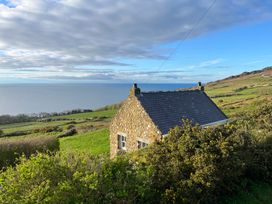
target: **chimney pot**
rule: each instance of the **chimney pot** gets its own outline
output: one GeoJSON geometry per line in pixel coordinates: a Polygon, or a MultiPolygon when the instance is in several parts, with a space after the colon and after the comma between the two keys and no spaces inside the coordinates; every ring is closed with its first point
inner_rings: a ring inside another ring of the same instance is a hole
{"type": "Polygon", "coordinates": [[[198,84],[199,90],[204,91],[205,89],[201,82],[198,82],[198,84]]]}
{"type": "Polygon", "coordinates": [[[140,88],[138,88],[137,83],[134,83],[132,88],[130,90],[130,95],[133,96],[139,95],[141,92],[140,88]]]}

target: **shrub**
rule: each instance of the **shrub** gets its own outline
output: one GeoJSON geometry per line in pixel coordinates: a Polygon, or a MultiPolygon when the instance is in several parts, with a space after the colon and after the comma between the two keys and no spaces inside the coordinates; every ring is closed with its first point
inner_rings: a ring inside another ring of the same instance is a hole
{"type": "Polygon", "coordinates": [[[87,125],[81,126],[80,127],[80,131],[82,132],[86,132],[93,131],[97,129],[94,125],[90,124],[87,125]]]}
{"type": "Polygon", "coordinates": [[[10,165],[14,165],[16,161],[20,156],[20,155],[24,154],[27,158],[31,156],[31,154],[35,154],[37,151],[40,152],[55,151],[59,150],[59,142],[57,138],[53,137],[47,137],[35,137],[31,138],[15,139],[9,139],[1,140],[0,145],[0,168],[6,167],[6,166],[10,165]]]}
{"type": "Polygon", "coordinates": [[[58,132],[62,132],[63,130],[61,127],[57,126],[46,126],[48,127],[39,128],[32,131],[35,133],[43,133],[58,132]]]}
{"type": "Polygon", "coordinates": [[[103,156],[95,157],[87,154],[73,153],[58,153],[52,156],[40,154],[31,156],[29,160],[24,156],[20,158],[20,163],[14,168],[10,167],[5,171],[0,174],[0,203],[143,203],[145,196],[147,198],[149,186],[147,182],[149,174],[141,166],[134,163],[127,158],[123,157],[110,160],[103,156]]]}
{"type": "Polygon", "coordinates": [[[256,143],[254,147],[251,151],[252,156],[250,162],[248,162],[247,171],[247,177],[249,178],[257,181],[272,182],[272,135],[269,136],[271,137],[266,138],[266,139],[256,143]]]}
{"type": "Polygon", "coordinates": [[[73,128],[69,129],[64,133],[58,136],[58,138],[61,138],[75,135],[76,133],[77,135],[77,131],[75,127],[71,127],[73,128]]]}
{"type": "Polygon", "coordinates": [[[238,92],[239,92],[244,90],[249,88],[247,86],[243,86],[243,87],[238,88],[233,91],[238,92]]]}
{"type": "Polygon", "coordinates": [[[75,158],[74,155],[68,155],[62,156],[58,154],[55,156],[51,156],[43,154],[39,154],[36,156],[31,156],[30,160],[27,160],[25,156],[20,159],[20,164],[16,166],[16,171],[10,167],[4,172],[1,173],[0,178],[0,183],[2,191],[0,189],[0,203],[81,203],[85,203],[93,199],[91,198],[92,194],[92,190],[96,188],[96,180],[97,176],[94,170],[97,166],[94,159],[84,156],[77,155],[75,158]]]}
{"type": "Polygon", "coordinates": [[[93,117],[91,121],[95,122],[102,121],[108,118],[109,117],[103,116],[96,116],[98,117],[93,117]]]}
{"type": "Polygon", "coordinates": [[[252,111],[243,112],[237,116],[238,119],[232,124],[236,127],[250,133],[254,142],[253,146],[250,151],[252,156],[251,160],[248,164],[247,171],[247,177],[251,179],[268,181],[272,181],[272,107],[268,101],[263,101],[263,104],[258,104],[258,107],[252,111]]]}
{"type": "Polygon", "coordinates": [[[9,133],[8,133],[0,135],[0,136],[5,137],[9,137],[22,136],[26,135],[31,134],[31,131],[17,131],[9,133]]]}
{"type": "Polygon", "coordinates": [[[164,199],[166,203],[174,200],[178,203],[216,202],[222,193],[232,193],[238,188],[245,171],[245,163],[248,158],[248,153],[247,149],[251,146],[251,140],[249,135],[234,128],[225,126],[221,127],[203,129],[199,126],[192,126],[188,121],[184,121],[183,127],[177,127],[170,132],[164,142],[158,142],[149,148],[147,154],[144,154],[146,163],[154,172],[151,178],[152,182],[151,189],[155,189],[153,198],[155,202],[159,202],[164,199]]]}
{"type": "Polygon", "coordinates": [[[223,93],[225,94],[220,94],[212,96],[211,97],[211,98],[215,98],[228,97],[242,95],[238,93],[223,93]]]}
{"type": "Polygon", "coordinates": [[[148,177],[150,176],[148,172],[145,167],[133,162],[127,157],[118,157],[115,159],[104,164],[101,170],[98,174],[98,179],[96,193],[96,199],[94,203],[144,203],[149,200],[147,199],[150,194],[150,186],[148,177]]]}
{"type": "Polygon", "coordinates": [[[67,126],[67,130],[75,128],[76,127],[72,124],[71,124],[67,126]]]}
{"type": "MultiPolygon", "coordinates": [[[[146,181],[140,175],[137,167],[127,159],[121,158],[111,161],[102,156],[96,157],[84,154],[73,153],[67,154],[59,154],[52,156],[40,154],[31,157],[28,161],[26,157],[22,157],[19,164],[14,169],[10,167],[4,172],[0,173],[0,202],[3,203],[135,203],[139,198],[139,192],[143,192],[142,181],[146,181]]],[[[143,171],[141,175],[147,175],[143,171]]]]}

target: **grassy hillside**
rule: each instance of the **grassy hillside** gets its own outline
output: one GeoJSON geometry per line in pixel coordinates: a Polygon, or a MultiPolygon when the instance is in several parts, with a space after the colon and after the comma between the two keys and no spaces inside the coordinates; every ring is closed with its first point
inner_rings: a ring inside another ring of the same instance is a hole
{"type": "Polygon", "coordinates": [[[229,116],[231,116],[244,110],[252,109],[258,105],[258,102],[267,100],[268,102],[272,102],[272,68],[267,68],[259,71],[247,72],[240,75],[230,77],[226,79],[210,83],[207,84],[205,88],[207,93],[222,110],[229,116]]]}

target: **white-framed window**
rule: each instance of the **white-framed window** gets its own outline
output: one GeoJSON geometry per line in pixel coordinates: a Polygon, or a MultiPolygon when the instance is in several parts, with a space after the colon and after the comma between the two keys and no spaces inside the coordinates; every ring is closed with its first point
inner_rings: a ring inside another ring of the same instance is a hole
{"type": "Polygon", "coordinates": [[[122,135],[123,134],[118,134],[118,149],[126,150],[126,136],[122,135]]]}
{"type": "Polygon", "coordinates": [[[144,148],[144,147],[148,146],[148,144],[142,141],[139,141],[138,139],[137,143],[138,149],[144,148]]]}

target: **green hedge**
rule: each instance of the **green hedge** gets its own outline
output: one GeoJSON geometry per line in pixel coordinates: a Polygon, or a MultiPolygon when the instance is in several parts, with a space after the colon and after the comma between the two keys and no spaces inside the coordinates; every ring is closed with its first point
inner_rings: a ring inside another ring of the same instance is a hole
{"type": "Polygon", "coordinates": [[[45,152],[49,151],[52,152],[58,150],[59,150],[59,142],[57,138],[55,137],[43,136],[45,137],[21,138],[23,139],[2,139],[0,142],[0,168],[6,167],[6,166],[10,165],[14,165],[17,159],[23,154],[27,157],[30,157],[31,154],[35,154],[37,152],[45,152]]]}

